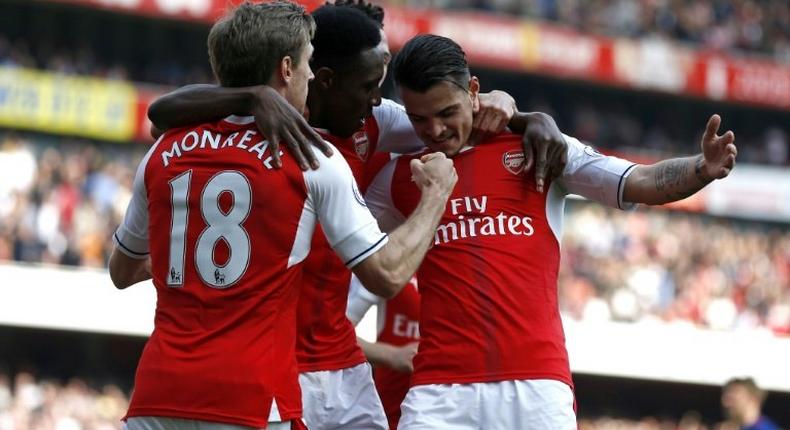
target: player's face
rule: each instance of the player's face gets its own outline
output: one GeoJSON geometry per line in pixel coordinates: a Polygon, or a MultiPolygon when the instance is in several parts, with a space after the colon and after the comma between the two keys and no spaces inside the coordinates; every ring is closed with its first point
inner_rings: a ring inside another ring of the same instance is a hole
{"type": "Polygon", "coordinates": [[[343,72],[335,71],[333,83],[327,94],[324,102],[328,127],[333,134],[339,137],[349,137],[363,126],[365,118],[371,115],[373,107],[381,104],[381,95],[379,84],[382,79],[384,68],[385,52],[377,47],[361,51],[354,63],[345,66],[343,72]]]}
{"type": "Polygon", "coordinates": [[[431,151],[440,151],[451,157],[458,153],[466,143],[472,130],[473,116],[478,107],[477,96],[480,87],[477,79],[473,77],[470,82],[468,91],[453,83],[444,81],[434,85],[423,93],[407,89],[402,87],[400,93],[407,113],[415,130],[420,138],[431,151]]]}
{"type": "Polygon", "coordinates": [[[726,388],[722,395],[721,401],[724,410],[727,415],[733,418],[740,418],[742,412],[750,402],[750,395],[748,391],[745,387],[738,385],[733,385],[726,388]]]}
{"type": "Polygon", "coordinates": [[[288,85],[286,92],[286,98],[299,112],[305,112],[305,108],[309,81],[313,79],[314,75],[310,67],[310,60],[313,50],[312,44],[308,43],[300,54],[298,65],[292,68],[292,77],[288,85]]]}

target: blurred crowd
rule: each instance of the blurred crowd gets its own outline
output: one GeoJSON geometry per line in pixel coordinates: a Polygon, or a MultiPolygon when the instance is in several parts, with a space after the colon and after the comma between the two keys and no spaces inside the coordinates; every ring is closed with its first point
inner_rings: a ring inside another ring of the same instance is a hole
{"type": "MultiPolygon", "coordinates": [[[[572,318],[638,321],[654,319],[683,322],[720,329],[766,327],[779,334],[790,334],[790,230],[787,225],[770,226],[646,208],[629,213],[580,202],[570,205],[565,224],[560,289],[562,310],[572,318]]],[[[109,256],[112,233],[121,220],[131,195],[131,186],[135,170],[146,149],[143,145],[113,145],[29,135],[8,134],[0,140],[0,222],[0,260],[98,267],[104,267],[109,256]]]]}
{"type": "Polygon", "coordinates": [[[653,114],[642,111],[635,111],[629,100],[612,97],[596,100],[583,97],[565,98],[543,95],[547,90],[543,88],[535,88],[534,94],[519,102],[519,107],[528,111],[542,111],[553,116],[564,132],[586,142],[590,142],[602,150],[626,156],[646,157],[650,159],[661,159],[674,156],[698,153],[700,140],[708,115],[714,112],[722,114],[720,134],[729,129],[736,131],[736,143],[738,147],[738,162],[779,166],[790,166],[790,122],[783,124],[779,121],[788,121],[789,117],[770,119],[764,116],[759,122],[744,116],[742,111],[723,111],[719,108],[709,108],[705,114],[679,112],[677,106],[660,103],[644,102],[657,112],[653,114]]]}
{"type": "Polygon", "coordinates": [[[98,391],[79,379],[72,379],[64,384],[57,381],[36,380],[31,373],[21,372],[14,377],[13,384],[8,376],[0,374],[0,430],[115,430],[120,428],[120,420],[125,413],[128,403],[126,394],[115,385],[106,385],[98,391]]]}
{"type": "MultiPolygon", "coordinates": [[[[426,7],[457,9],[473,9],[522,16],[569,27],[585,33],[631,38],[656,37],[692,44],[703,49],[725,52],[749,52],[772,56],[778,62],[790,64],[790,3],[785,0],[389,0],[383,2],[417,8],[426,7]]],[[[205,52],[204,43],[208,25],[175,26],[171,24],[133,23],[118,19],[114,24],[99,15],[91,14],[89,18],[79,18],[79,9],[65,9],[58,11],[59,17],[48,24],[37,23],[36,18],[43,11],[32,6],[17,5],[4,12],[16,17],[32,29],[27,31],[0,30],[0,64],[10,64],[74,74],[99,76],[170,85],[213,81],[205,52]],[[87,28],[93,28],[98,34],[107,33],[107,40],[96,40],[87,28]],[[127,32],[142,32],[141,39],[129,38],[127,32]],[[89,19],[83,24],[79,19],[89,19]]]]}
{"type": "Polygon", "coordinates": [[[99,55],[89,43],[74,47],[67,44],[58,44],[51,40],[45,40],[34,42],[24,39],[13,39],[0,34],[0,66],[7,66],[46,70],[63,74],[79,76],[92,76],[110,79],[126,80],[172,86],[180,86],[193,83],[210,83],[214,81],[207,63],[203,65],[187,64],[175,58],[167,59],[146,58],[144,62],[135,64],[135,67],[129,67],[127,59],[112,60],[104,55],[99,55]]]}
{"type": "Polygon", "coordinates": [[[790,334],[790,230],[787,225],[770,226],[646,208],[631,213],[612,210],[588,203],[578,203],[567,211],[563,241],[563,256],[560,278],[561,309],[570,317],[587,320],[645,321],[657,320],[699,325],[721,330],[764,327],[784,336],[790,334]]]}
{"type": "MultiPolygon", "coordinates": [[[[32,373],[21,372],[11,377],[0,373],[0,430],[116,430],[121,428],[121,419],[124,415],[128,406],[128,397],[122,389],[113,384],[105,384],[99,389],[94,388],[81,379],[73,378],[64,383],[55,380],[37,379],[32,373]]],[[[579,430],[736,430],[737,426],[724,422],[713,425],[706,424],[701,415],[694,411],[688,411],[680,419],[645,417],[637,420],[615,417],[579,417],[579,430]]]]}
{"type": "Polygon", "coordinates": [[[637,420],[631,419],[610,417],[582,418],[578,419],[578,429],[581,430],[710,430],[738,430],[738,427],[729,427],[724,423],[711,426],[706,425],[699,414],[695,412],[688,412],[678,421],[668,418],[661,418],[647,417],[637,420]]]}
{"type": "Polygon", "coordinates": [[[131,195],[131,187],[136,167],[145,152],[145,146],[102,145],[80,140],[38,136],[33,140],[13,134],[0,135],[0,171],[4,173],[0,178],[0,259],[18,261],[94,267],[105,267],[109,255],[111,234],[122,218],[131,195]]]}
{"type": "Polygon", "coordinates": [[[638,420],[621,418],[607,417],[601,417],[589,419],[579,419],[578,426],[578,430],[740,430],[739,426],[725,422],[709,425],[703,422],[698,414],[692,412],[685,415],[678,421],[668,418],[659,419],[652,417],[646,417],[638,420]]]}
{"type": "Polygon", "coordinates": [[[456,9],[474,9],[520,16],[549,21],[587,33],[621,37],[661,37],[694,44],[703,48],[721,51],[737,51],[758,52],[771,55],[779,62],[790,63],[790,4],[785,0],[391,0],[392,4],[401,4],[411,7],[432,7],[456,9]]]}

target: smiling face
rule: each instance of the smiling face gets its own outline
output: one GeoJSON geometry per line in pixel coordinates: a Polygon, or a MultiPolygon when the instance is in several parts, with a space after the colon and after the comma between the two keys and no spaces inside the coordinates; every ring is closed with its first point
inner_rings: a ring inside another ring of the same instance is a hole
{"type": "Polygon", "coordinates": [[[473,115],[479,107],[478,102],[479,83],[474,76],[469,82],[469,89],[465,90],[454,83],[447,81],[441,81],[434,85],[424,92],[417,91],[402,87],[400,93],[407,113],[415,130],[420,138],[431,151],[440,151],[451,157],[455,155],[466,145],[472,130],[473,115]]]}
{"type": "Polygon", "coordinates": [[[385,55],[381,49],[374,47],[361,52],[354,61],[333,72],[332,81],[324,95],[323,106],[325,125],[333,135],[340,137],[349,137],[364,125],[364,119],[372,114],[372,108],[381,104],[381,95],[379,84],[383,76],[385,55]]]}

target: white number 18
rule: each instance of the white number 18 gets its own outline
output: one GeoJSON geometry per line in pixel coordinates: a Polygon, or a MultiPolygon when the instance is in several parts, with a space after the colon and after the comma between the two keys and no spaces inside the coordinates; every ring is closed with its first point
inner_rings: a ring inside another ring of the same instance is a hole
{"type": "MultiPolygon", "coordinates": [[[[247,178],[239,171],[223,171],[214,175],[205,185],[200,196],[200,207],[201,215],[207,226],[199,235],[194,252],[194,262],[200,279],[209,287],[221,289],[228,288],[238,281],[246,271],[249,263],[251,246],[248,233],[242,226],[251,209],[251,187],[247,178]],[[220,266],[214,261],[214,250],[220,241],[224,241],[230,250],[227,262],[220,266]],[[226,192],[232,195],[232,204],[227,212],[220,209],[220,197],[226,192]]],[[[189,210],[188,203],[192,172],[190,169],[169,181],[171,192],[172,220],[170,233],[169,272],[167,276],[167,285],[171,287],[181,287],[184,282],[184,262],[186,251],[186,238],[189,210]]]]}

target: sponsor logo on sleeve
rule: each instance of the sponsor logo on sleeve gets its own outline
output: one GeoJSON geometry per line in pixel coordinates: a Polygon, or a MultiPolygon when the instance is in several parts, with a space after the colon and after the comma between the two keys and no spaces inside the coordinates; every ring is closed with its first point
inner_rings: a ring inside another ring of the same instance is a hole
{"type": "Polygon", "coordinates": [[[525,163],[525,158],[524,154],[522,150],[512,150],[506,152],[503,154],[502,163],[506,170],[515,175],[519,175],[524,171],[525,163]]]}
{"type": "Polygon", "coordinates": [[[366,203],[362,195],[357,186],[356,181],[352,181],[352,192],[355,198],[359,204],[365,207],[367,207],[366,203]]]}
{"type": "Polygon", "coordinates": [[[601,156],[602,154],[596,150],[596,149],[591,146],[588,145],[584,147],[584,151],[588,156],[593,157],[601,156]]]}

